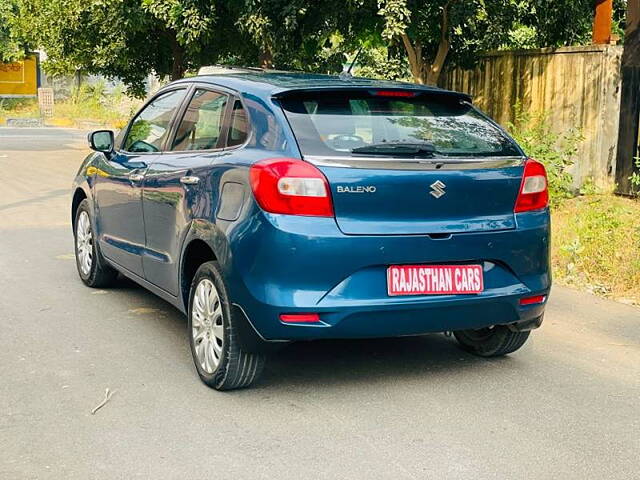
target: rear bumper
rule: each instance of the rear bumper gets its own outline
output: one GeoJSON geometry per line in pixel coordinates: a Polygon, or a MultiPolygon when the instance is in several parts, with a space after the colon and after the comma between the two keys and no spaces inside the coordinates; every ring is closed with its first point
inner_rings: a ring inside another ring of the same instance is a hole
{"type": "Polygon", "coordinates": [[[501,297],[466,300],[453,300],[432,302],[405,306],[391,306],[384,308],[376,306],[347,307],[332,311],[312,310],[320,313],[321,322],[317,324],[284,324],[277,319],[284,309],[263,306],[258,316],[250,317],[246,310],[242,308],[245,318],[262,339],[272,341],[310,340],[317,339],[394,337],[399,336],[418,335],[427,333],[481,328],[499,324],[509,325],[513,330],[530,330],[539,326],[544,312],[544,304],[525,307],[518,307],[518,298],[501,297]]]}
{"type": "Polygon", "coordinates": [[[519,324],[526,328],[534,328],[543,314],[545,303],[520,307],[519,298],[535,295],[548,295],[551,284],[549,268],[549,218],[547,211],[517,215],[518,229],[485,233],[457,234],[446,240],[436,240],[426,236],[349,236],[341,233],[332,219],[267,215],[260,212],[248,219],[252,233],[230,242],[233,261],[226,271],[232,302],[239,306],[255,331],[265,340],[299,340],[329,338],[358,338],[415,335],[432,332],[479,328],[499,324],[519,324]],[[477,295],[388,297],[386,287],[386,269],[389,264],[482,263],[485,290],[477,295]],[[318,312],[321,322],[317,324],[293,324],[280,322],[280,314],[318,312]]]}

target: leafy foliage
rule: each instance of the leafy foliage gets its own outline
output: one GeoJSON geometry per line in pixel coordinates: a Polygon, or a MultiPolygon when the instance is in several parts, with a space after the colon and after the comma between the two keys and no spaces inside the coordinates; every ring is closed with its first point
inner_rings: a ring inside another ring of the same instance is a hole
{"type": "MultiPolygon", "coordinates": [[[[380,6],[379,13],[383,19],[382,35],[387,42],[401,41],[407,50],[406,54],[415,82],[436,83],[444,64],[457,65],[468,68],[473,66],[482,52],[495,49],[518,49],[590,44],[593,18],[594,0],[378,0],[380,6]]],[[[625,16],[626,0],[614,0],[613,32],[621,37],[625,16]]]]}
{"type": "Polygon", "coordinates": [[[390,48],[382,46],[366,48],[360,53],[355,70],[356,74],[363,77],[404,81],[411,81],[411,74],[403,52],[398,52],[398,49],[390,48]]]}
{"type": "Polygon", "coordinates": [[[199,65],[203,59],[203,52],[210,53],[205,48],[211,41],[211,34],[214,30],[215,12],[211,3],[204,0],[16,0],[20,6],[19,20],[14,29],[21,31],[33,45],[38,45],[46,51],[48,58],[45,67],[51,74],[68,74],[76,72],[91,73],[120,78],[129,85],[134,93],[143,94],[145,77],[152,72],[179,78],[187,68],[199,65]]]}
{"type": "Polygon", "coordinates": [[[629,177],[631,185],[631,193],[637,196],[640,192],[640,157],[634,157],[634,163],[637,171],[634,171],[629,177]]]}
{"type": "MultiPolygon", "coordinates": [[[[531,28],[533,32],[531,45],[537,47],[555,47],[573,45],[588,45],[591,41],[591,31],[593,22],[594,0],[528,0],[521,2],[521,22],[531,28]]],[[[626,0],[614,0],[613,23],[614,32],[622,34],[621,25],[625,22],[626,0]]]]}
{"type": "Polygon", "coordinates": [[[377,8],[374,0],[327,0],[320,2],[313,0],[243,0],[233,16],[238,19],[235,23],[242,39],[238,44],[244,46],[229,53],[233,56],[248,64],[322,73],[338,73],[347,59],[347,52],[353,52],[363,45],[372,45],[371,37],[375,37],[375,32],[378,19],[376,15],[377,8]]]}
{"type": "Polygon", "coordinates": [[[524,111],[520,105],[516,105],[514,121],[507,125],[507,129],[528,155],[543,163],[547,170],[551,206],[556,206],[566,199],[574,196],[574,190],[572,186],[572,177],[568,169],[574,162],[578,147],[583,138],[581,132],[574,130],[570,130],[560,133],[555,133],[552,129],[546,113],[534,114],[524,111]]]}
{"type": "Polygon", "coordinates": [[[509,33],[517,20],[521,7],[521,2],[516,0],[470,0],[466,1],[446,0],[379,0],[380,8],[378,14],[384,18],[383,37],[388,40],[401,40],[406,50],[414,79],[421,83],[436,83],[445,62],[467,66],[472,65],[480,51],[494,49],[509,41],[509,33]]]}
{"type": "MultiPolygon", "coordinates": [[[[4,59],[16,58],[30,46],[45,49],[49,58],[44,67],[52,74],[91,73],[120,78],[138,95],[143,94],[145,77],[150,73],[178,79],[201,65],[219,63],[268,66],[277,68],[337,74],[358,49],[363,49],[359,59],[360,73],[368,76],[405,79],[411,77],[418,82],[435,83],[446,64],[472,66],[482,51],[498,48],[527,48],[589,41],[592,12],[592,0],[325,0],[321,2],[314,0],[0,0],[0,56],[4,59]]],[[[620,28],[625,0],[615,0],[615,24],[620,28]]]]}
{"type": "Polygon", "coordinates": [[[19,28],[17,28],[19,9],[16,0],[0,0],[0,61],[7,62],[22,58],[24,54],[28,49],[25,39],[23,37],[19,28]]]}

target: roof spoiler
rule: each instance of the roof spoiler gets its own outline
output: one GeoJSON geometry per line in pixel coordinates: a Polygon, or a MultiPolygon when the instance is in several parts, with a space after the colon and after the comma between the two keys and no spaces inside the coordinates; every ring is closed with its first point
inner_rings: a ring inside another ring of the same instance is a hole
{"type": "Polygon", "coordinates": [[[357,90],[380,91],[388,92],[399,91],[397,92],[408,91],[415,92],[416,96],[421,95],[432,95],[442,97],[449,97],[453,99],[457,99],[462,103],[467,103],[472,104],[472,97],[464,93],[437,88],[414,85],[410,85],[406,87],[396,86],[391,87],[383,85],[379,87],[368,85],[356,85],[350,86],[333,86],[329,85],[325,86],[296,88],[292,88],[277,92],[272,96],[275,98],[283,98],[289,96],[302,95],[309,93],[321,91],[329,92],[347,92],[357,90]]]}

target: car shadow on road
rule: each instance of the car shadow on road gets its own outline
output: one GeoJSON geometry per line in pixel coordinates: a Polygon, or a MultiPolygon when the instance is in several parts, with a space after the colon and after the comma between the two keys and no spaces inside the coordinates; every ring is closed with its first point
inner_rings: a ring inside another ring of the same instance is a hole
{"type": "Polygon", "coordinates": [[[270,386],[301,386],[315,384],[326,387],[375,381],[420,380],[436,375],[449,374],[453,375],[462,374],[470,369],[492,368],[499,364],[509,363],[510,358],[487,359],[474,356],[460,349],[454,339],[441,334],[430,334],[421,336],[393,338],[346,340],[323,340],[294,343],[271,355],[268,362],[263,379],[256,387],[268,388],[270,386]]]}
{"type": "MultiPolygon", "coordinates": [[[[328,340],[294,342],[270,353],[263,376],[252,389],[246,391],[291,388],[301,388],[320,385],[324,388],[341,387],[351,384],[355,386],[361,383],[398,381],[423,380],[436,375],[463,375],[470,370],[489,369],[511,362],[511,358],[488,359],[476,357],[460,349],[455,339],[438,333],[420,336],[391,338],[328,340]]],[[[162,317],[154,319],[154,323],[162,325],[164,330],[181,336],[187,319],[177,310],[125,277],[121,276],[112,288],[134,297],[140,297],[141,304],[163,313],[162,317]]]]}

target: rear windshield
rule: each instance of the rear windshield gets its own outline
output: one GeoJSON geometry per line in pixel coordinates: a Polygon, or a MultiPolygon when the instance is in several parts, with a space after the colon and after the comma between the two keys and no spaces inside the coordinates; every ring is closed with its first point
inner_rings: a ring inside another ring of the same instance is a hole
{"type": "Polygon", "coordinates": [[[281,103],[304,155],[357,156],[413,157],[506,156],[519,156],[520,152],[514,143],[469,104],[460,101],[458,97],[427,92],[416,94],[410,91],[391,91],[366,90],[357,91],[297,93],[283,98],[281,103]]]}

